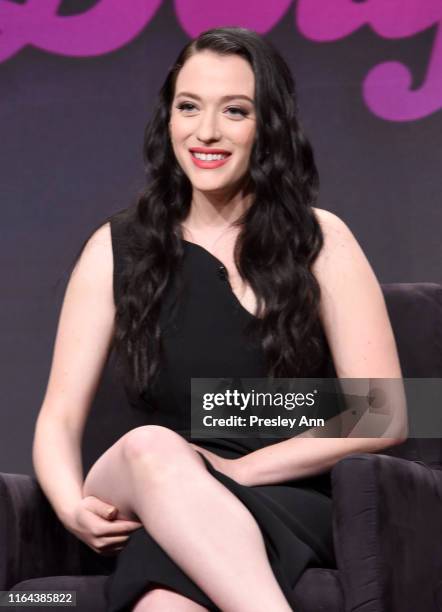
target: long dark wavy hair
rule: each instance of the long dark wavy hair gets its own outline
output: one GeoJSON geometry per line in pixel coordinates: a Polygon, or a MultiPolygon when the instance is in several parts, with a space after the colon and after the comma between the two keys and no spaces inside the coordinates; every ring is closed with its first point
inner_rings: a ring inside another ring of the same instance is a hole
{"type": "Polygon", "coordinates": [[[287,377],[306,376],[323,362],[324,354],[324,337],[319,321],[320,288],[310,269],[323,244],[323,234],[312,208],[317,200],[319,181],[312,148],[299,124],[294,82],[289,68],[276,49],[254,31],[237,27],[222,27],[205,31],[186,45],[170,70],[161,89],[144,137],[144,157],[146,166],[147,186],[134,206],[122,212],[129,228],[126,264],[121,274],[121,296],[116,305],[114,347],[125,372],[127,386],[137,393],[143,393],[159,372],[162,350],[159,316],[165,291],[179,269],[183,256],[181,225],[190,210],[192,185],[176,160],[169,137],[168,127],[177,77],[185,62],[196,53],[206,50],[222,55],[239,55],[251,65],[255,79],[256,138],[251,153],[247,181],[253,202],[238,222],[240,230],[235,247],[235,261],[240,275],[251,287],[257,298],[257,317],[249,325],[258,326],[269,377],[287,377]]]}

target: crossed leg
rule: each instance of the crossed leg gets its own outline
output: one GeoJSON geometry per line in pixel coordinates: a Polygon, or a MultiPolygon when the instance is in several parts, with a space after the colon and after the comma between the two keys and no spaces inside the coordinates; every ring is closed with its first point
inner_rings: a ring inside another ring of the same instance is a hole
{"type": "Polygon", "coordinates": [[[175,612],[208,612],[207,608],[198,604],[192,600],[180,594],[168,589],[155,587],[149,591],[139,599],[132,611],[133,612],[169,612],[172,610],[175,612]]]}
{"type": "MultiPolygon", "coordinates": [[[[277,582],[267,558],[261,531],[253,516],[240,500],[209,473],[201,457],[180,435],[164,427],[151,425],[136,428],[127,433],[102,455],[92,467],[84,483],[83,494],[95,496],[115,505],[124,517],[139,520],[165,551],[220,609],[226,612],[288,612],[292,610],[277,582]]],[[[173,609],[180,610],[177,595],[164,589],[154,589],[138,602],[140,612],[167,609],[166,598],[174,599],[173,609]]],[[[198,612],[205,609],[188,599],[189,607],[182,610],[198,612]]]]}

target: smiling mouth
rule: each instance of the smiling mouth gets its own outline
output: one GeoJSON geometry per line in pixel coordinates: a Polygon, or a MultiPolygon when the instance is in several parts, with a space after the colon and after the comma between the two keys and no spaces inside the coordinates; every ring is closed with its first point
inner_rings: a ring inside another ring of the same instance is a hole
{"type": "Polygon", "coordinates": [[[232,154],[228,153],[213,153],[209,154],[196,151],[189,151],[191,155],[192,162],[195,167],[204,170],[212,170],[217,169],[225,165],[229,160],[232,154]]]}
{"type": "Polygon", "coordinates": [[[231,153],[203,153],[192,151],[190,151],[192,157],[201,161],[207,161],[205,162],[214,161],[219,161],[225,159],[231,155],[231,153]]]}

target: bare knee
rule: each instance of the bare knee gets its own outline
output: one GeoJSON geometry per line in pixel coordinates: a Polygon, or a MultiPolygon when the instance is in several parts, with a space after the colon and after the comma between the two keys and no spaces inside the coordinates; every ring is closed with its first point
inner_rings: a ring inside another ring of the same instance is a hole
{"type": "Polygon", "coordinates": [[[165,588],[153,588],[146,593],[136,604],[131,612],[169,612],[172,610],[175,612],[208,612],[207,608],[180,594],[172,590],[165,588]]]}
{"type": "Polygon", "coordinates": [[[131,477],[135,472],[138,479],[140,475],[139,468],[142,464],[142,473],[145,478],[151,478],[153,483],[160,479],[161,481],[170,474],[177,474],[182,466],[199,463],[203,463],[201,459],[184,438],[172,430],[161,426],[149,425],[135,428],[125,434],[100,457],[92,467],[85,480],[83,487],[83,496],[93,495],[116,505],[127,518],[135,517],[130,508],[130,500],[133,496],[133,481],[131,477]]]}
{"type": "Polygon", "coordinates": [[[100,492],[107,489],[112,490],[115,486],[120,487],[122,483],[127,479],[127,471],[122,454],[122,438],[121,438],[109,448],[97,459],[88,472],[84,481],[82,490],[83,496],[93,495],[100,496],[100,492]]]}
{"type": "Polygon", "coordinates": [[[189,460],[193,462],[199,462],[197,455],[187,441],[174,431],[165,427],[152,425],[138,427],[125,434],[121,440],[122,446],[122,455],[125,461],[130,465],[142,463],[146,468],[150,464],[154,473],[157,467],[163,475],[166,470],[172,470],[183,465],[183,461],[189,460]]]}
{"type": "MultiPolygon", "coordinates": [[[[83,496],[92,495],[126,509],[122,512],[127,515],[128,505],[125,501],[132,497],[131,465],[139,459],[143,459],[144,469],[148,459],[158,456],[164,453],[169,453],[172,457],[178,453],[171,451],[179,444],[190,447],[185,440],[172,430],[161,426],[141,426],[131,430],[121,437],[99,457],[89,471],[84,481],[82,490],[83,496]]],[[[133,512],[129,515],[133,518],[133,512]]]]}
{"type": "Polygon", "coordinates": [[[181,436],[171,429],[157,425],[148,425],[135,428],[125,434],[121,439],[123,454],[128,459],[134,459],[155,453],[174,449],[179,447],[184,448],[189,445],[181,436]]]}
{"type": "Polygon", "coordinates": [[[107,503],[116,506],[118,510],[117,518],[121,519],[138,520],[132,505],[133,491],[132,484],[129,478],[129,472],[126,464],[122,457],[121,446],[118,441],[103,453],[94,464],[89,471],[84,481],[82,488],[82,497],[94,496],[107,503]]]}

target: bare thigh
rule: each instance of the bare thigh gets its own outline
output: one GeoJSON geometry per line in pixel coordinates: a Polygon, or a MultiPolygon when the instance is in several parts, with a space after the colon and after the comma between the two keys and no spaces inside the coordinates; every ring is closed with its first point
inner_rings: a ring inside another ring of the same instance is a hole
{"type": "MultiPolygon", "coordinates": [[[[132,491],[131,462],[142,456],[149,458],[149,452],[153,458],[161,454],[169,461],[180,461],[184,456],[198,464],[204,466],[204,462],[184,438],[170,429],[160,426],[149,425],[135,428],[124,435],[100,456],[90,469],[83,484],[83,496],[94,496],[117,507],[119,512],[117,518],[135,520],[139,520],[131,504],[133,497],[132,491]]],[[[146,460],[146,470],[150,464],[146,460]]]]}
{"type": "Polygon", "coordinates": [[[154,587],[143,595],[132,609],[132,612],[169,612],[172,610],[175,612],[208,612],[207,608],[180,594],[170,589],[162,587],[154,587]]]}
{"type": "Polygon", "coordinates": [[[130,486],[127,462],[125,460],[125,453],[124,449],[125,441],[125,436],[123,436],[100,456],[90,469],[83,484],[83,496],[94,496],[110,504],[115,505],[118,509],[118,513],[117,518],[122,519],[139,520],[128,503],[130,490],[130,486]]]}

